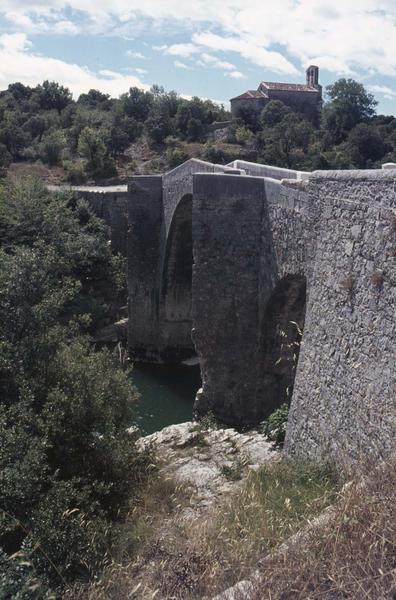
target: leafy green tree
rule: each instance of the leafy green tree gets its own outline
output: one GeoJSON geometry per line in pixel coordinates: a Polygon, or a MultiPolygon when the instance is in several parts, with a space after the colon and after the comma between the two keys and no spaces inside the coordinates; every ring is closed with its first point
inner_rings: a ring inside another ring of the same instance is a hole
{"type": "Polygon", "coordinates": [[[358,123],[350,132],[347,141],[348,146],[351,157],[351,161],[354,166],[360,168],[365,168],[376,161],[378,161],[385,153],[387,149],[381,136],[375,126],[364,123],[358,123]]]}
{"type": "Polygon", "coordinates": [[[77,101],[77,104],[82,105],[89,108],[93,108],[108,111],[106,110],[111,110],[114,101],[110,97],[110,96],[99,91],[100,90],[91,89],[88,93],[80,95],[77,101]]]}
{"type": "Polygon", "coordinates": [[[278,100],[271,100],[262,110],[260,114],[259,121],[262,128],[272,127],[276,125],[282,121],[285,116],[291,112],[291,109],[282,102],[278,100]]]}
{"type": "Polygon", "coordinates": [[[158,112],[153,114],[145,121],[145,130],[148,137],[151,142],[155,145],[162,144],[167,136],[171,135],[173,131],[172,121],[167,113],[158,112]]]}
{"type": "Polygon", "coordinates": [[[87,170],[96,173],[100,173],[103,169],[106,152],[106,148],[103,139],[102,132],[96,130],[90,127],[85,127],[80,133],[78,141],[78,151],[79,155],[87,160],[87,170]]]}
{"type": "Polygon", "coordinates": [[[38,181],[31,180],[5,184],[0,195],[0,470],[0,584],[2,592],[16,598],[46,598],[51,588],[57,592],[69,582],[90,577],[98,571],[111,541],[111,525],[127,511],[128,503],[138,492],[148,470],[148,456],[137,452],[135,444],[136,437],[125,430],[134,421],[132,408],[137,396],[128,371],[122,370],[108,351],[96,352],[87,337],[81,335],[87,328],[90,317],[81,311],[81,295],[92,279],[113,271],[112,258],[108,247],[106,230],[84,204],[71,197],[50,195],[38,181]]]}
{"type": "Polygon", "coordinates": [[[274,127],[265,131],[264,139],[262,138],[264,145],[262,148],[260,157],[264,162],[278,166],[290,168],[302,168],[304,165],[305,157],[314,138],[315,134],[313,126],[299,114],[291,112],[284,117],[281,122],[274,127]]]}
{"type": "Polygon", "coordinates": [[[5,145],[0,143],[0,176],[2,176],[6,174],[7,168],[11,162],[12,158],[5,145]]]}
{"type": "Polygon", "coordinates": [[[24,127],[30,134],[32,139],[38,138],[38,141],[41,142],[44,133],[48,127],[48,123],[44,116],[40,115],[33,115],[25,122],[24,127]]]}
{"type": "Polygon", "coordinates": [[[36,88],[41,108],[45,110],[49,110],[54,109],[60,114],[62,110],[68,106],[72,101],[72,95],[68,88],[62,86],[55,82],[50,82],[47,80],[36,88]]]}
{"type": "Polygon", "coordinates": [[[4,144],[12,158],[15,159],[19,158],[23,149],[29,144],[31,139],[29,135],[21,126],[21,115],[18,113],[13,113],[7,110],[4,114],[3,120],[0,126],[0,143],[4,144]]]}
{"type": "Polygon", "coordinates": [[[150,92],[146,92],[136,87],[130,88],[128,93],[121,96],[121,100],[124,112],[127,116],[143,122],[148,118],[153,104],[153,96],[150,92]]]}
{"type": "Polygon", "coordinates": [[[242,104],[242,105],[238,107],[236,112],[235,117],[241,124],[245,126],[253,132],[256,133],[259,128],[259,115],[258,111],[253,106],[247,105],[242,104]]]}
{"type": "Polygon", "coordinates": [[[373,95],[367,92],[363,85],[351,79],[342,78],[326,88],[327,95],[330,100],[325,106],[322,112],[322,127],[325,131],[326,137],[325,141],[328,145],[337,144],[345,140],[350,130],[361,122],[368,122],[375,114],[375,108],[377,103],[373,95]]]}
{"type": "Polygon", "coordinates": [[[58,130],[48,133],[44,136],[40,145],[40,154],[44,162],[52,166],[57,165],[61,163],[62,156],[67,146],[67,143],[63,131],[58,130]]]}

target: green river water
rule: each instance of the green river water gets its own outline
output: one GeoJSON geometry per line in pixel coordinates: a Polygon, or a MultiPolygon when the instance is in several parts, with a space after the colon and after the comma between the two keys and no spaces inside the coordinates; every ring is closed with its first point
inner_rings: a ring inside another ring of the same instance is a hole
{"type": "Polygon", "coordinates": [[[197,391],[201,385],[200,371],[199,366],[171,365],[149,365],[135,364],[132,373],[133,382],[139,391],[141,398],[137,408],[138,423],[144,434],[150,434],[161,429],[166,426],[191,420],[193,403],[197,391]]]}

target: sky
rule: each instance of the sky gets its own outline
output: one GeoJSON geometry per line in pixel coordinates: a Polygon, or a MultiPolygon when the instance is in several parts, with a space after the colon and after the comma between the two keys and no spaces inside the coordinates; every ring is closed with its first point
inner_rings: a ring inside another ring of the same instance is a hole
{"type": "Polygon", "coordinates": [[[148,90],[154,83],[187,97],[197,96],[223,103],[229,109],[229,99],[249,89],[256,89],[260,81],[305,82],[305,68],[313,63],[320,67],[320,82],[324,87],[341,77],[352,78],[361,82],[378,100],[378,113],[396,114],[396,0],[224,0],[70,0],[0,0],[0,90],[15,81],[34,86],[46,79],[56,81],[68,87],[76,96],[93,88],[117,97],[134,85],[148,90]]]}

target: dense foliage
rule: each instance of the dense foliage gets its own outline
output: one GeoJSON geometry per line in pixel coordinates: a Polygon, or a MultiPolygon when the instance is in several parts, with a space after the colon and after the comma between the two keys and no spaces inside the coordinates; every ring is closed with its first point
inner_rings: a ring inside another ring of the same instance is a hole
{"type": "Polygon", "coordinates": [[[117,100],[96,90],[91,90],[74,101],[69,91],[56,83],[47,81],[33,88],[18,83],[10,85],[6,91],[0,92],[0,167],[6,168],[12,160],[41,160],[51,166],[63,165],[73,183],[79,183],[89,177],[108,177],[116,174],[115,161],[129,146],[144,134],[152,145],[161,144],[167,136],[175,136],[192,141],[201,140],[207,125],[217,120],[224,120],[226,111],[212,102],[194,98],[189,101],[180,97],[174,92],[167,93],[156,85],[149,93],[133,87],[117,100]]]}
{"type": "MultiPolygon", "coordinates": [[[[94,292],[105,287],[113,290],[121,284],[122,272],[108,245],[106,228],[90,211],[85,203],[64,195],[50,195],[38,181],[5,182],[0,193],[0,598],[43,598],[67,582],[90,577],[101,567],[111,542],[113,523],[125,513],[128,501],[138,490],[147,470],[147,458],[136,451],[134,437],[125,431],[133,421],[132,406],[137,396],[127,371],[120,369],[110,351],[95,351],[87,335],[91,326],[105,316],[98,313],[94,292]]],[[[111,310],[103,301],[101,311],[111,310]]]]}
{"type": "Polygon", "coordinates": [[[243,148],[256,155],[259,162],[301,169],[358,167],[363,168],[377,167],[381,162],[396,160],[396,120],[391,116],[382,116],[375,113],[376,101],[361,84],[351,79],[341,79],[326,88],[326,98],[317,127],[279,101],[271,101],[260,113],[243,106],[228,131],[226,152],[221,143],[208,139],[210,125],[215,122],[230,120],[230,114],[215,103],[195,97],[189,101],[156,85],[149,92],[134,87],[117,99],[92,89],[75,101],[68,90],[56,83],[47,81],[33,89],[16,82],[0,93],[0,169],[4,172],[12,161],[42,161],[51,167],[62,166],[68,181],[77,184],[85,181],[116,176],[118,167],[129,160],[133,171],[133,164],[127,151],[133,143],[144,142],[162,159],[161,168],[173,168],[192,155],[217,162],[226,162],[238,157],[243,148]],[[184,146],[193,145],[187,153],[184,146]]]}
{"type": "MultiPolygon", "coordinates": [[[[293,111],[278,100],[270,101],[260,113],[244,108],[240,117],[245,129],[255,135],[259,162],[285,167],[311,170],[315,169],[364,168],[380,167],[381,162],[396,161],[396,119],[392,116],[376,115],[375,108],[377,103],[372,95],[366,91],[363,85],[351,79],[341,79],[326,88],[326,100],[320,113],[320,125],[316,127],[301,115],[293,111]]],[[[241,136],[241,131],[236,130],[235,137],[241,136]]]]}

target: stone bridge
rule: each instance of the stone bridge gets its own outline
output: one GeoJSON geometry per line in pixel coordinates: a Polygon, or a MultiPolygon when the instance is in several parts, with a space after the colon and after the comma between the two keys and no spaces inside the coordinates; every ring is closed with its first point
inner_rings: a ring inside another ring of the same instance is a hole
{"type": "Polygon", "coordinates": [[[212,410],[221,420],[231,424],[257,424],[283,402],[291,403],[286,442],[287,452],[318,457],[330,455],[337,460],[355,459],[370,453],[377,457],[392,449],[396,432],[395,340],[396,336],[396,170],[316,172],[309,174],[237,161],[225,167],[192,159],[163,176],[132,177],[124,200],[129,210],[122,229],[127,239],[129,304],[129,347],[133,358],[149,361],[178,361],[198,356],[203,383],[194,408],[200,415],[212,410]]]}

